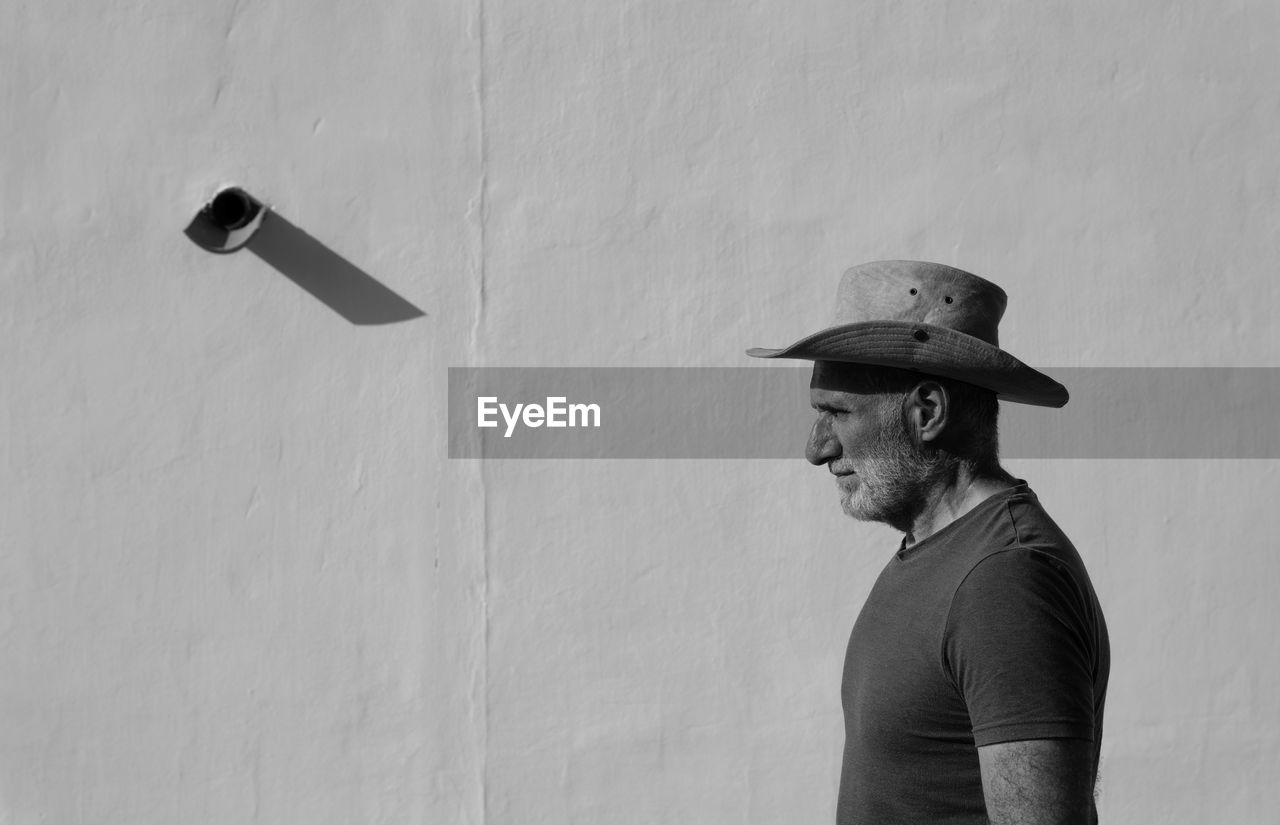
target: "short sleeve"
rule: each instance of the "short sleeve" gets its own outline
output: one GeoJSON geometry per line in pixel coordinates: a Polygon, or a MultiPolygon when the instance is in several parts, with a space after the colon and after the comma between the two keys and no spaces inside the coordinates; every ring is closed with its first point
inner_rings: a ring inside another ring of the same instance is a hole
{"type": "Polygon", "coordinates": [[[1097,635],[1090,620],[1089,602],[1064,563],[1049,554],[1018,546],[986,557],[975,565],[954,593],[943,634],[943,664],[967,705],[976,746],[1038,738],[1094,739],[1094,677],[1097,635]]]}

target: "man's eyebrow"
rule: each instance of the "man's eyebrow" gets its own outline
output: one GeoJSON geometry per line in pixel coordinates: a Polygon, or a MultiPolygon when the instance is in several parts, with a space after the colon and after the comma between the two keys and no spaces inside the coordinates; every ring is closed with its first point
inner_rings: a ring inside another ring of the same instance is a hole
{"type": "Polygon", "coordinates": [[[811,402],[811,407],[817,411],[830,412],[846,412],[847,410],[843,407],[835,405],[829,402],[811,402]]]}

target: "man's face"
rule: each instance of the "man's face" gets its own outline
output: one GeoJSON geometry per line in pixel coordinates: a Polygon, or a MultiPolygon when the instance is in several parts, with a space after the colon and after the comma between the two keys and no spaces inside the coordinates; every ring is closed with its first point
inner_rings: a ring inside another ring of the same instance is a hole
{"type": "Polygon", "coordinates": [[[806,449],[806,458],[816,465],[825,465],[836,478],[844,511],[854,519],[886,523],[907,533],[925,501],[929,484],[936,478],[935,462],[921,453],[908,436],[901,418],[902,404],[900,395],[857,392],[857,384],[843,376],[839,381],[832,381],[829,369],[824,377],[816,364],[810,403],[818,413],[806,449]]]}

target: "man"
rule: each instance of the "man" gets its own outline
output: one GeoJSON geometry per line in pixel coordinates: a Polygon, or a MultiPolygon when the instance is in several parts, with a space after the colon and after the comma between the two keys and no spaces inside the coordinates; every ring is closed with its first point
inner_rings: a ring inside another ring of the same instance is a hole
{"type": "Polygon", "coordinates": [[[872,589],[850,635],[842,689],[846,736],[837,811],[839,825],[911,823],[1096,823],[1094,795],[1109,667],[1109,644],[1103,614],[1080,556],[1025,483],[1009,476],[998,462],[996,428],[997,400],[1060,407],[1069,398],[1064,387],[998,348],[997,327],[1007,300],[1003,289],[974,275],[940,264],[887,260],[854,267],[844,274],[837,295],[836,325],[780,350],[750,349],[750,356],[812,360],[811,402],[818,413],[806,451],[808,460],[834,473],[844,511],[856,519],[884,522],[906,534],[872,589]]]}

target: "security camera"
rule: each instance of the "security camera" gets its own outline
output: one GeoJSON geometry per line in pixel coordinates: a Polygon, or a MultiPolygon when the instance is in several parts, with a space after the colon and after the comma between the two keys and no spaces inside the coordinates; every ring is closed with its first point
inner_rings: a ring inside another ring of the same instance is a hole
{"type": "Polygon", "coordinates": [[[246,245],[261,226],[269,211],[268,207],[239,187],[227,187],[217,192],[197,213],[185,231],[190,240],[208,251],[221,254],[234,252],[246,245]]]}

